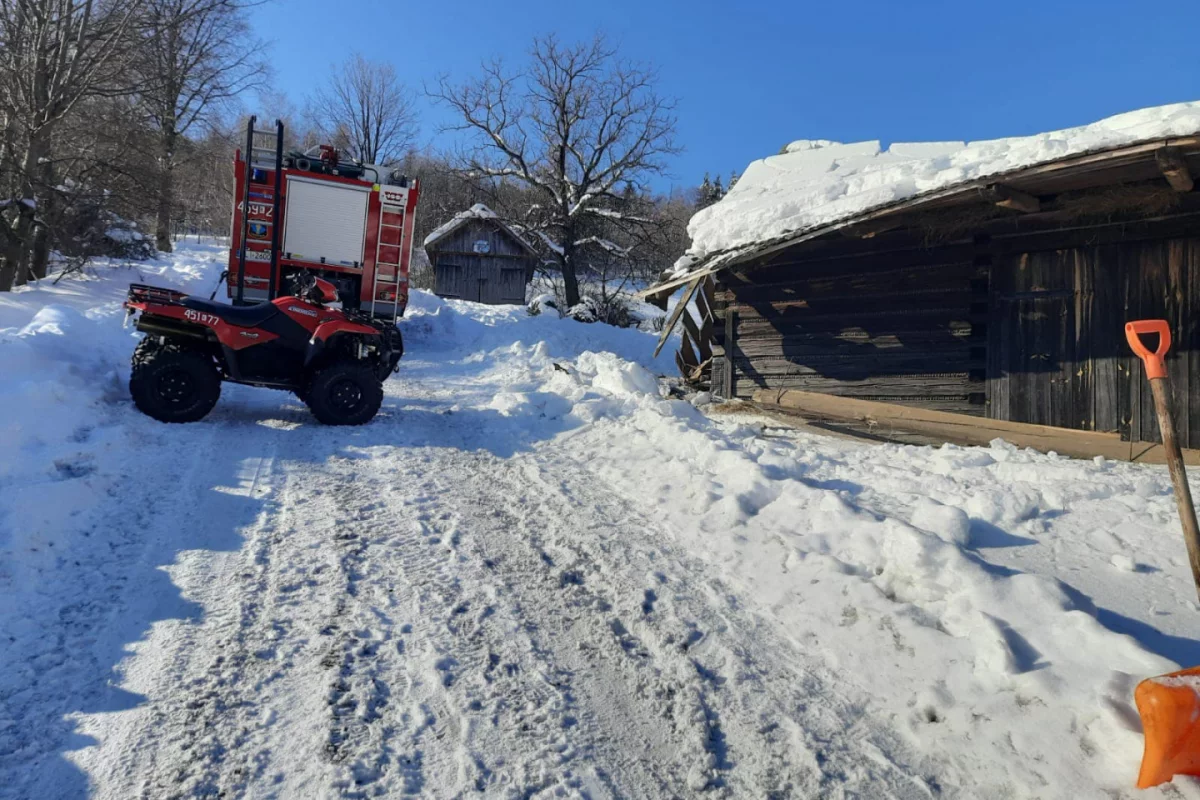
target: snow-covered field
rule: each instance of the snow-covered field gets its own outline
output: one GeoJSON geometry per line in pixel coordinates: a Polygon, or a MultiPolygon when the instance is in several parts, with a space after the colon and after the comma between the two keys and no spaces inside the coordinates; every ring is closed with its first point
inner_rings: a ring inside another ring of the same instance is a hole
{"type": "MultiPolygon", "coordinates": [[[[875,446],[781,430],[744,415],[712,416],[658,394],[652,334],[440,300],[418,292],[402,325],[408,350],[375,423],[356,430],[321,428],[290,395],[227,385],[217,411],[198,425],[164,426],[134,412],[124,386],[135,333],[120,327],[123,284],[144,278],[207,293],[216,277],[219,247],[190,245],[170,260],[133,269],[102,267],[98,278],[0,296],[0,798],[330,797],[425,796],[1130,798],[1142,745],[1130,692],[1138,679],[1200,661],[1197,609],[1164,468],[1066,460],[997,445],[984,449],[875,446]]],[[[1200,798],[1200,782],[1182,778],[1139,796],[1200,798]]]]}

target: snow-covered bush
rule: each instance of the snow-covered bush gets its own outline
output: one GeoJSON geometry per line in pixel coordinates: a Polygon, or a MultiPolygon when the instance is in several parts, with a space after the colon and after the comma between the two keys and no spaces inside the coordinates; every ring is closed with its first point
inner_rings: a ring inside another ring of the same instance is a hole
{"type": "Polygon", "coordinates": [[[432,290],[436,287],[435,272],[424,247],[415,247],[412,252],[409,279],[410,289],[421,289],[432,290]]]}
{"type": "Polygon", "coordinates": [[[544,292],[533,297],[527,304],[527,310],[530,316],[536,316],[542,313],[546,309],[557,310],[559,306],[558,301],[553,292],[544,292]]]}
{"type": "Polygon", "coordinates": [[[153,257],[156,251],[154,244],[149,238],[139,231],[136,223],[122,218],[114,214],[109,214],[111,222],[100,238],[97,255],[101,255],[126,259],[147,260],[153,257]]]}
{"type": "Polygon", "coordinates": [[[62,258],[63,272],[77,272],[90,258],[101,257],[137,260],[146,260],[155,256],[156,249],[153,241],[139,230],[137,223],[111,211],[109,192],[89,189],[67,178],[58,188],[58,202],[46,220],[52,231],[53,239],[62,258]]]}
{"type": "Polygon", "coordinates": [[[624,281],[616,281],[606,284],[593,277],[584,280],[581,286],[581,302],[570,308],[565,303],[565,293],[561,277],[555,274],[538,273],[529,287],[527,309],[530,315],[537,315],[548,309],[557,310],[560,316],[587,323],[600,322],[619,327],[632,327],[651,332],[661,331],[664,322],[665,312],[636,297],[633,288],[624,281]]]}
{"type": "Polygon", "coordinates": [[[566,316],[581,322],[601,322],[622,328],[635,326],[636,321],[630,313],[627,297],[620,293],[606,294],[587,294],[583,296],[580,303],[568,309],[566,316]]]}

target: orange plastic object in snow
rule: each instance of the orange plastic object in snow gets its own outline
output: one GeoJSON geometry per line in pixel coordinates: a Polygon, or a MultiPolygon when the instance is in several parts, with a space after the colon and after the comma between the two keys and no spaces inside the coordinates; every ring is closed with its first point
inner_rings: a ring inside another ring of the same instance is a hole
{"type": "Polygon", "coordinates": [[[1159,379],[1168,377],[1164,359],[1171,346],[1171,336],[1168,323],[1162,319],[1133,321],[1126,323],[1125,328],[1127,340],[1132,350],[1144,362],[1147,379],[1159,379]],[[1149,333],[1159,333],[1159,342],[1156,351],[1152,352],[1141,342],[1140,335],[1149,333]]]}
{"type": "Polygon", "coordinates": [[[1200,666],[1144,680],[1135,689],[1135,701],[1142,720],[1145,740],[1144,753],[1137,784],[1137,788],[1149,788],[1171,780],[1174,775],[1200,775],[1200,666]]]}

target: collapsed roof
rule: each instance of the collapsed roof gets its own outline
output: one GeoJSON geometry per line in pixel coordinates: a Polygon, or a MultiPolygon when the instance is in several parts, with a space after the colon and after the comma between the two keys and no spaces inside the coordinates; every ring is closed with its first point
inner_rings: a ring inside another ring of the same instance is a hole
{"type": "Polygon", "coordinates": [[[1130,166],[1147,160],[1153,170],[1155,153],[1165,148],[1200,146],[1200,102],[1188,102],[1125,113],[1084,126],[1030,136],[975,142],[896,143],[884,150],[878,141],[844,144],[820,140],[793,141],[781,154],[752,162],[734,188],[721,201],[697,213],[687,226],[692,243],[687,253],[647,293],[662,292],[741,261],[837,230],[906,209],[944,205],[948,199],[979,192],[1010,193],[1008,203],[1034,199],[1017,188],[1023,183],[1040,191],[1083,188],[1088,182],[1058,180],[1058,186],[1032,185],[1056,175],[1062,178],[1101,165],[1127,168],[1120,180],[1136,179],[1142,174],[1130,166]]]}

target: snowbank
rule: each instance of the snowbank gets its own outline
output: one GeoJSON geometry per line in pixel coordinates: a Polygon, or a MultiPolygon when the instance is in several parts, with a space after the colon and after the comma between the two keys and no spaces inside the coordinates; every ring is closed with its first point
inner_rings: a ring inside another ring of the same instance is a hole
{"type": "Polygon", "coordinates": [[[884,150],[878,141],[845,144],[821,140],[802,140],[789,145],[784,153],[753,162],[723,200],[695,214],[688,226],[692,247],[673,267],[673,276],[680,276],[708,257],[788,234],[796,234],[920,194],[1078,154],[1142,141],[1200,133],[1200,102],[1189,102],[1124,113],[1084,126],[1023,137],[1008,138],[970,143],[896,143],[884,150]]]}
{"type": "Polygon", "coordinates": [[[990,448],[870,446],[802,435],[766,436],[761,422],[712,421],[687,402],[663,399],[651,373],[610,353],[584,353],[568,365],[554,360],[544,346],[518,347],[493,358],[522,366],[519,391],[497,394],[487,407],[532,428],[556,422],[597,477],[644,501],[676,534],[678,543],[700,555],[806,652],[821,652],[830,668],[910,736],[912,746],[960,765],[969,797],[986,788],[1002,796],[1089,797],[1131,786],[1141,754],[1140,727],[1131,697],[1136,682],[1200,654],[1191,637],[1196,610],[1166,474],[1161,468],[1066,459],[1020,450],[998,440],[990,448]],[[1111,558],[1129,559],[1129,568],[1113,568],[1111,558]]]}
{"type": "Polygon", "coordinates": [[[71,445],[110,413],[112,404],[125,398],[129,356],[140,334],[122,325],[124,315],[119,305],[130,282],[149,280],[186,291],[203,291],[215,280],[225,253],[224,245],[183,245],[180,253],[170,258],[132,266],[99,259],[85,275],[54,286],[47,281],[0,296],[0,376],[0,405],[11,411],[0,424],[0,450],[6,457],[0,461],[0,481],[43,469],[54,475],[61,456],[72,449],[71,445]]]}

